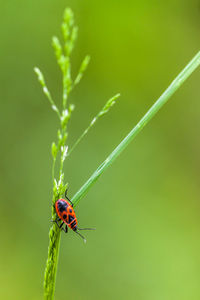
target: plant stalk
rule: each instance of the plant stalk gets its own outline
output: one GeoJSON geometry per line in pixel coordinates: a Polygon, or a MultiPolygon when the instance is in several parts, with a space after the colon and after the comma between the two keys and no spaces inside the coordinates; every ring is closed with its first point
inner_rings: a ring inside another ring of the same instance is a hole
{"type": "Polygon", "coordinates": [[[100,176],[113,162],[136,136],[154,116],[169,99],[200,64],[200,50],[172,82],[169,86],[153,105],[142,118],[138,123],[114,150],[107,158],[97,169],[91,176],[87,181],[78,191],[71,200],[75,207],[82,198],[87,194],[89,190],[92,186],[97,180],[100,176]]]}

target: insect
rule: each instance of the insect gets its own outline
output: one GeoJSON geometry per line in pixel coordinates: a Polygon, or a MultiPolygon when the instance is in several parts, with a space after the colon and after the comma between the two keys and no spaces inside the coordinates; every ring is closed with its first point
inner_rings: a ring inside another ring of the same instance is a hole
{"type": "Polygon", "coordinates": [[[55,208],[57,215],[57,216],[56,220],[52,220],[52,222],[55,222],[61,230],[62,229],[66,234],[68,231],[68,227],[70,228],[83,239],[86,244],[86,240],[85,237],[78,232],[80,230],[95,230],[95,228],[78,228],[77,225],[78,225],[76,216],[75,212],[73,208],[73,204],[67,196],[67,189],[65,192],[65,198],[68,200],[62,199],[63,198],[57,200],[55,203],[55,208]],[[58,222],[58,221],[62,221],[60,225],[58,222]],[[65,228],[63,228],[63,226],[65,223],[65,228]]]}

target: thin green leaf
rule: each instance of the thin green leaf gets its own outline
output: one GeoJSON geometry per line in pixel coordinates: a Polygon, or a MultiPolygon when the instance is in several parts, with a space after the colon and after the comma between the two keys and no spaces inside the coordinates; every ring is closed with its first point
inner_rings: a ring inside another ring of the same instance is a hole
{"type": "Polygon", "coordinates": [[[103,108],[101,110],[93,119],[89,125],[78,139],[72,147],[70,151],[69,151],[67,156],[69,156],[75,148],[86,135],[88,132],[93,126],[100,117],[107,113],[112,106],[116,103],[116,101],[120,96],[120,94],[117,94],[107,101],[103,108]]]}

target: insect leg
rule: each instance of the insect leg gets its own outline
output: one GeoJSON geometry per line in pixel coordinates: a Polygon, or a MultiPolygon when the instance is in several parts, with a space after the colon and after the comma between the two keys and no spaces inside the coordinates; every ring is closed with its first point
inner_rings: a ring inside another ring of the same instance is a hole
{"type": "Polygon", "coordinates": [[[66,234],[68,231],[68,226],[66,224],[65,228],[62,228],[62,229],[66,234]]]}
{"type": "Polygon", "coordinates": [[[73,231],[77,234],[83,239],[84,243],[86,243],[86,241],[85,237],[78,232],[79,231],[73,231]]]}
{"type": "Polygon", "coordinates": [[[68,197],[67,195],[68,189],[68,187],[65,192],[65,197],[70,203],[73,208],[73,203],[71,201],[68,197]]]}
{"type": "Polygon", "coordinates": [[[64,223],[65,222],[62,222],[59,227],[61,229],[64,223]]]}
{"type": "Polygon", "coordinates": [[[58,222],[59,221],[62,219],[57,219],[55,220],[51,220],[51,222],[55,222],[59,228],[62,228],[63,224],[65,223],[63,221],[60,225],[58,222]]]}
{"type": "Polygon", "coordinates": [[[51,222],[53,222],[57,223],[58,227],[59,226],[57,222],[61,220],[57,215],[55,220],[51,220],[51,222]]]}

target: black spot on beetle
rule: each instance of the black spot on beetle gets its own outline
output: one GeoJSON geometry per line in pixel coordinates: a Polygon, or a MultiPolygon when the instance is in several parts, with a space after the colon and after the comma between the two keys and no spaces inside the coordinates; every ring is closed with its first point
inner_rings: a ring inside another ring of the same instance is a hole
{"type": "Polygon", "coordinates": [[[64,201],[60,201],[62,200],[58,201],[58,210],[62,213],[64,210],[65,212],[68,206],[68,204],[64,201]]]}
{"type": "Polygon", "coordinates": [[[62,219],[64,219],[68,218],[67,217],[66,213],[65,215],[64,213],[62,217],[64,218],[62,219]]]}
{"type": "Polygon", "coordinates": [[[72,213],[72,209],[70,209],[69,212],[72,213]]]}

